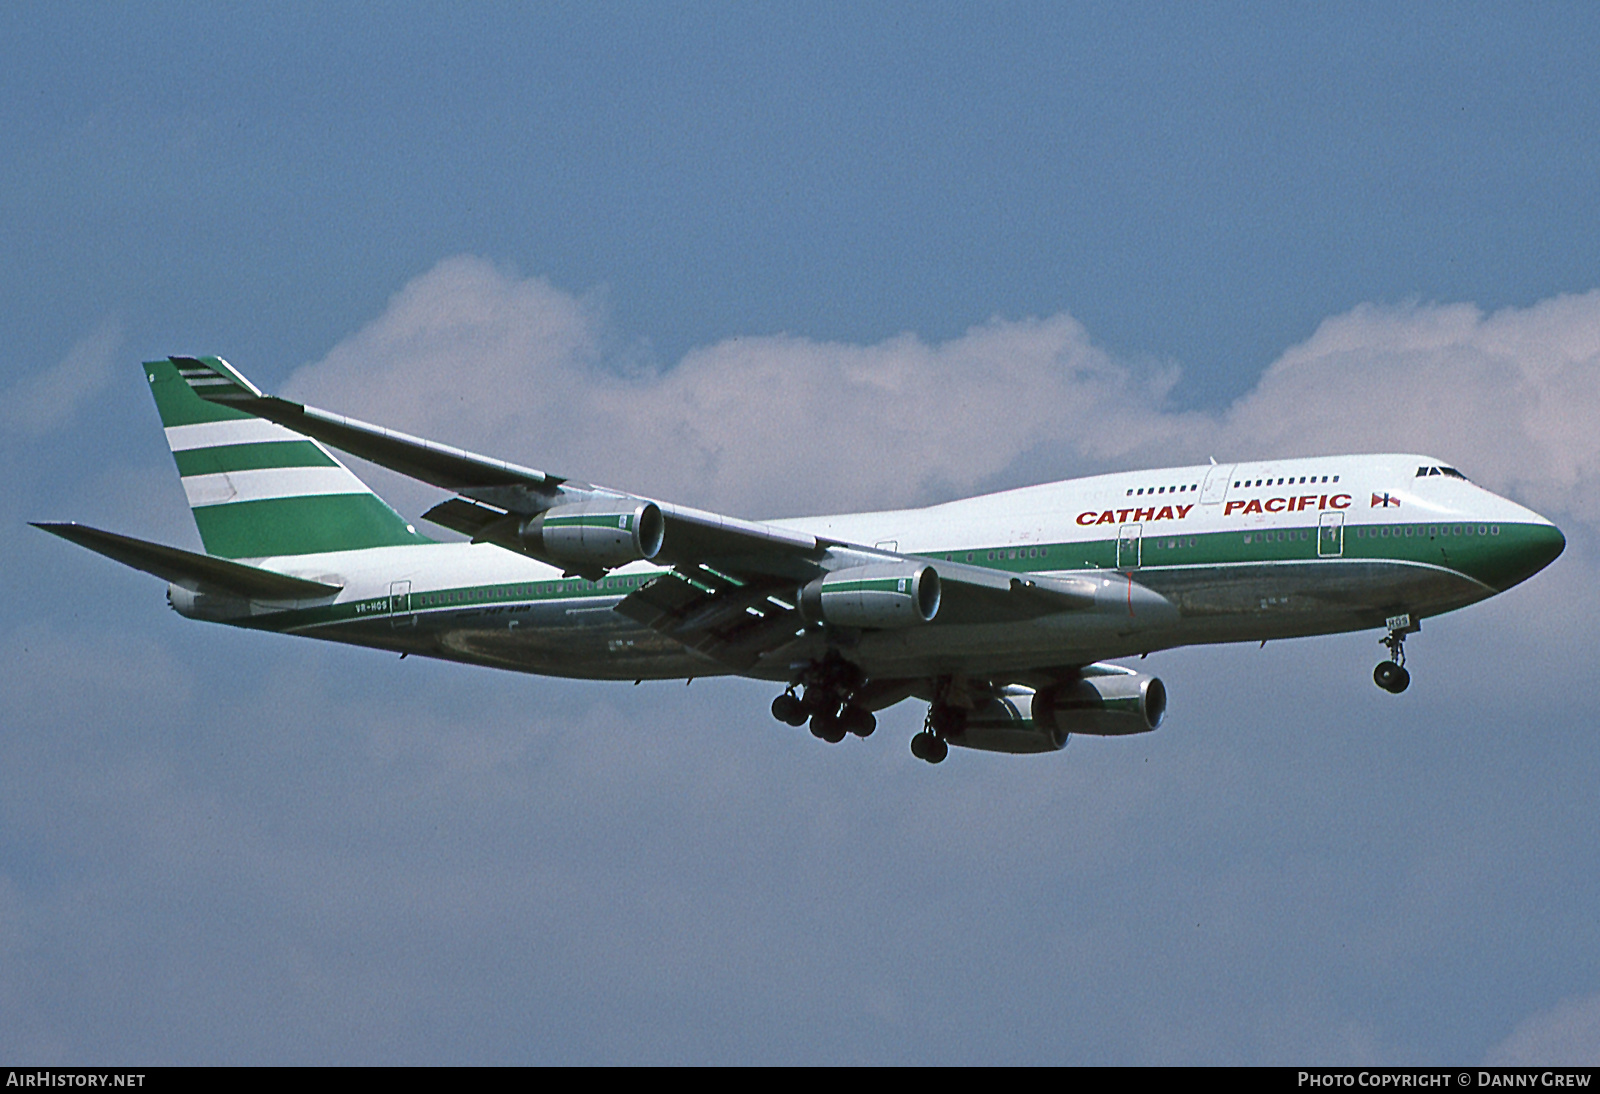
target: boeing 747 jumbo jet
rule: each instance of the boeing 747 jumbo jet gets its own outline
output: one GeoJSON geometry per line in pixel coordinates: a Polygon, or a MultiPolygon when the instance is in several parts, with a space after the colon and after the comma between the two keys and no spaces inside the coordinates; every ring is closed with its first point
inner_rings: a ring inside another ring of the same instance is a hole
{"type": "Polygon", "coordinates": [[[1403,642],[1426,618],[1482,600],[1521,582],[1556,559],[1566,542],[1552,522],[1471,482],[1436,458],[1413,455],[1348,455],[1118,473],[1012,490],[918,509],[755,522],[721,516],[517,466],[266,395],[220,358],[175,357],[144,366],[206,553],[201,555],[69,522],[38,527],[167,581],[170,606],[186,617],[526,672],[596,679],[640,680],[737,674],[782,684],[771,714],[830,743],[874,732],[875,712],[913,696],[930,705],[911,752],[937,764],[951,745],[1010,753],[1054,752],[1073,734],[1120,735],[1155,730],[1167,709],[1166,689],[1157,677],[1105,662],[1187,644],[1262,641],[1382,627],[1388,655],[1373,672],[1377,685],[1397,694],[1409,685],[1403,642]],[[439,543],[418,532],[338,461],[334,448],[454,493],[424,517],[471,540],[439,543]]]}

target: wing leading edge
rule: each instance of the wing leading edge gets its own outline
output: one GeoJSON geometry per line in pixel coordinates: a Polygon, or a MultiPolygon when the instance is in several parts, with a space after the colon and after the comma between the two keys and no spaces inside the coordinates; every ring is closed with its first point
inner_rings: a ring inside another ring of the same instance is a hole
{"type": "MultiPolygon", "coordinates": [[[[479,538],[486,526],[512,517],[533,517],[566,503],[580,503],[603,499],[634,499],[635,495],[570,480],[264,394],[227,363],[216,357],[172,358],[180,373],[200,397],[264,418],[363,459],[458,494],[474,509],[447,502],[426,514],[426,519],[479,538]]],[[[805,581],[826,569],[819,562],[824,545],[814,536],[681,506],[657,502],[666,525],[661,548],[653,560],[677,566],[706,563],[805,581]]],[[[502,537],[487,540],[519,551],[502,537]]]]}

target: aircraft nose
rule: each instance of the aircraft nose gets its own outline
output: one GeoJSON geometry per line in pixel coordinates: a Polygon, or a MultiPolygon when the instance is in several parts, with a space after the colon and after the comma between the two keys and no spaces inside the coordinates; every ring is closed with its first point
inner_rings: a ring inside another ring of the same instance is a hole
{"type": "Polygon", "coordinates": [[[1513,541],[1504,545],[1508,548],[1502,589],[1511,587],[1545,568],[1562,553],[1566,545],[1565,537],[1558,528],[1551,524],[1521,525],[1513,541]]]}

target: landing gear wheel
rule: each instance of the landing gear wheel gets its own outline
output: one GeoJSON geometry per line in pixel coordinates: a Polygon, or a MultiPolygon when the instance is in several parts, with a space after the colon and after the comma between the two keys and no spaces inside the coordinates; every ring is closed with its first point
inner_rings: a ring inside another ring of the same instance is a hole
{"type": "Polygon", "coordinates": [[[777,720],[796,727],[803,725],[808,717],[801,701],[792,691],[781,694],[774,699],[771,708],[772,716],[777,720]]]}
{"type": "Polygon", "coordinates": [[[1388,634],[1378,642],[1390,650],[1390,660],[1379,664],[1373,671],[1374,682],[1381,688],[1397,695],[1407,689],[1410,681],[1410,674],[1405,668],[1404,644],[1406,636],[1421,629],[1420,621],[1413,622],[1409,614],[1402,614],[1388,619],[1388,634]]]}
{"type": "Polygon", "coordinates": [[[942,762],[948,756],[948,745],[943,739],[928,731],[923,731],[913,736],[910,743],[911,752],[917,758],[935,764],[942,762]]]}
{"type": "Polygon", "coordinates": [[[1374,681],[1380,688],[1395,694],[1401,693],[1408,687],[1410,680],[1409,672],[1401,665],[1391,661],[1378,663],[1373,673],[1374,681]]]}
{"type": "Polygon", "coordinates": [[[813,735],[827,742],[836,744],[842,741],[846,734],[846,729],[837,714],[824,711],[811,716],[810,730],[813,735]]]}
{"type": "Polygon", "coordinates": [[[876,729],[876,718],[870,711],[851,705],[846,705],[840,713],[840,720],[847,731],[861,738],[869,737],[876,729]]]}

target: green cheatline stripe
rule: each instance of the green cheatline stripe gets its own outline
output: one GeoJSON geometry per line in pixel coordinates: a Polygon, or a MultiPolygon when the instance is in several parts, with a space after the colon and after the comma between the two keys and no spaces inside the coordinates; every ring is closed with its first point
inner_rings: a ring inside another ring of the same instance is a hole
{"type": "MultiPolygon", "coordinates": [[[[567,578],[471,586],[412,593],[403,610],[414,612],[449,611],[503,603],[624,596],[669,571],[655,571],[648,574],[606,578],[599,582],[567,578]]],[[[1147,571],[1166,565],[1208,565],[1251,562],[1315,562],[1315,539],[1277,541],[1275,529],[1270,544],[1262,531],[1253,531],[1251,545],[1244,545],[1242,532],[1199,533],[1182,537],[1185,544],[1194,539],[1194,547],[1160,549],[1171,556],[1141,567],[1147,571]]],[[[1468,564],[1451,566],[1493,586],[1513,564],[1488,558],[1515,557],[1519,549],[1538,551],[1555,533],[1545,525],[1504,524],[1499,536],[1459,537],[1475,541],[1470,548],[1456,543],[1447,548],[1454,562],[1466,557],[1468,564]]],[[[240,621],[240,625],[269,629],[319,625],[371,618],[388,599],[380,597],[364,601],[292,610],[240,621]]],[[[1438,553],[1441,540],[1456,540],[1453,533],[1445,537],[1409,536],[1410,553],[1394,549],[1409,542],[1406,536],[1375,537],[1361,536],[1361,551],[1355,550],[1355,538],[1347,528],[1344,560],[1409,561],[1444,564],[1438,557],[1424,558],[1430,548],[1438,553]]],[[[1046,562],[1051,569],[1079,568],[1063,560],[1069,552],[1102,551],[1115,555],[1116,540],[1047,545],[1046,562]]],[[[1105,701],[1104,705],[1137,708],[1137,699],[1105,701]]],[[[989,562],[994,568],[1019,569],[1017,562],[989,562]]],[[[219,510],[264,503],[234,503],[219,510]]],[[[923,556],[937,562],[946,552],[923,556]]],[[[965,552],[947,552],[964,560],[965,552]]],[[[981,559],[990,548],[974,552],[981,559]]],[[[1162,536],[1163,543],[1180,537],[1162,536]]]]}
{"type": "Polygon", "coordinates": [[[251,416],[239,410],[207,402],[193,392],[169,360],[144,362],[143,369],[156,403],[163,426],[167,427],[230,420],[248,420],[251,416]]]}
{"type": "MultiPolygon", "coordinates": [[[[1497,589],[1527,576],[1532,560],[1547,560],[1550,546],[1561,534],[1548,525],[1454,521],[1389,523],[1384,525],[1349,524],[1343,528],[1341,558],[1346,561],[1386,561],[1424,563],[1456,571],[1497,589]]],[[[1163,525],[1158,533],[1147,525],[1139,553],[1139,570],[1150,571],[1165,567],[1317,561],[1320,531],[1317,525],[1204,533],[1183,531],[1163,525]]],[[[994,546],[967,551],[927,552],[922,558],[968,562],[1009,573],[1118,568],[1118,542],[1113,538],[1022,547],[994,546]]]]}
{"type": "Polygon", "coordinates": [[[459,612],[476,612],[487,606],[555,601],[586,600],[607,597],[624,597],[658,576],[660,572],[598,581],[565,578],[531,582],[500,583],[412,593],[397,602],[396,598],[381,596],[331,605],[292,609],[238,620],[236,625],[258,629],[274,630],[327,625],[358,620],[370,622],[375,618],[386,620],[397,609],[402,614],[442,614],[447,616],[459,612]]]}
{"type": "Polygon", "coordinates": [[[226,445],[179,451],[174,454],[180,476],[187,476],[244,470],[328,466],[338,465],[311,440],[295,440],[226,445]]]}
{"type": "Polygon", "coordinates": [[[404,520],[372,493],[364,493],[305,496],[240,502],[195,508],[193,513],[207,553],[229,559],[315,553],[434,542],[408,529],[404,520]]]}
{"type": "MultiPolygon", "coordinates": [[[[449,610],[486,604],[627,595],[666,570],[648,574],[608,578],[598,582],[568,578],[462,587],[410,594],[409,611],[449,610]]],[[[1171,555],[1153,563],[1147,554],[1144,570],[1158,569],[1161,565],[1199,565],[1252,562],[1315,562],[1315,540],[1276,541],[1276,529],[1272,542],[1257,541],[1265,532],[1252,532],[1252,544],[1244,546],[1241,532],[1198,533],[1181,539],[1195,541],[1193,547],[1161,549],[1171,555]],[[1313,554],[1301,550],[1309,544],[1313,554]]],[[[1449,549],[1453,562],[1465,558],[1468,564],[1450,566],[1494,586],[1506,564],[1486,565],[1491,549],[1495,555],[1515,554],[1518,548],[1537,548],[1554,534],[1547,526],[1504,524],[1500,536],[1473,536],[1472,548],[1453,543],[1449,549]]],[[[383,599],[296,610],[255,618],[242,625],[269,628],[323,624],[370,617],[383,599]]],[[[1444,565],[1439,557],[1425,558],[1429,537],[1410,536],[1413,558],[1393,547],[1407,543],[1407,537],[1374,537],[1371,545],[1363,535],[1361,552],[1354,550],[1354,537],[1347,528],[1344,560],[1413,561],[1444,565]],[[1385,543],[1390,546],[1380,554],[1377,548],[1385,543]]],[[[1115,557],[1116,540],[1047,545],[1046,562],[1050,569],[1078,568],[1063,560],[1069,551],[1108,551],[1115,557]]],[[[1016,562],[990,563],[995,568],[1022,569],[1016,562]]],[[[1456,539],[1435,535],[1431,546],[1438,552],[1440,539],[1456,539]]],[[[225,509],[264,503],[236,503],[214,509],[225,509]]],[[[923,556],[937,562],[946,552],[923,556]]],[[[1111,700],[1135,707],[1137,700],[1111,700]]],[[[947,552],[962,560],[967,552],[947,552]]],[[[982,559],[988,549],[974,552],[982,559]]],[[[1162,536],[1163,542],[1180,537],[1162,536]]]]}

